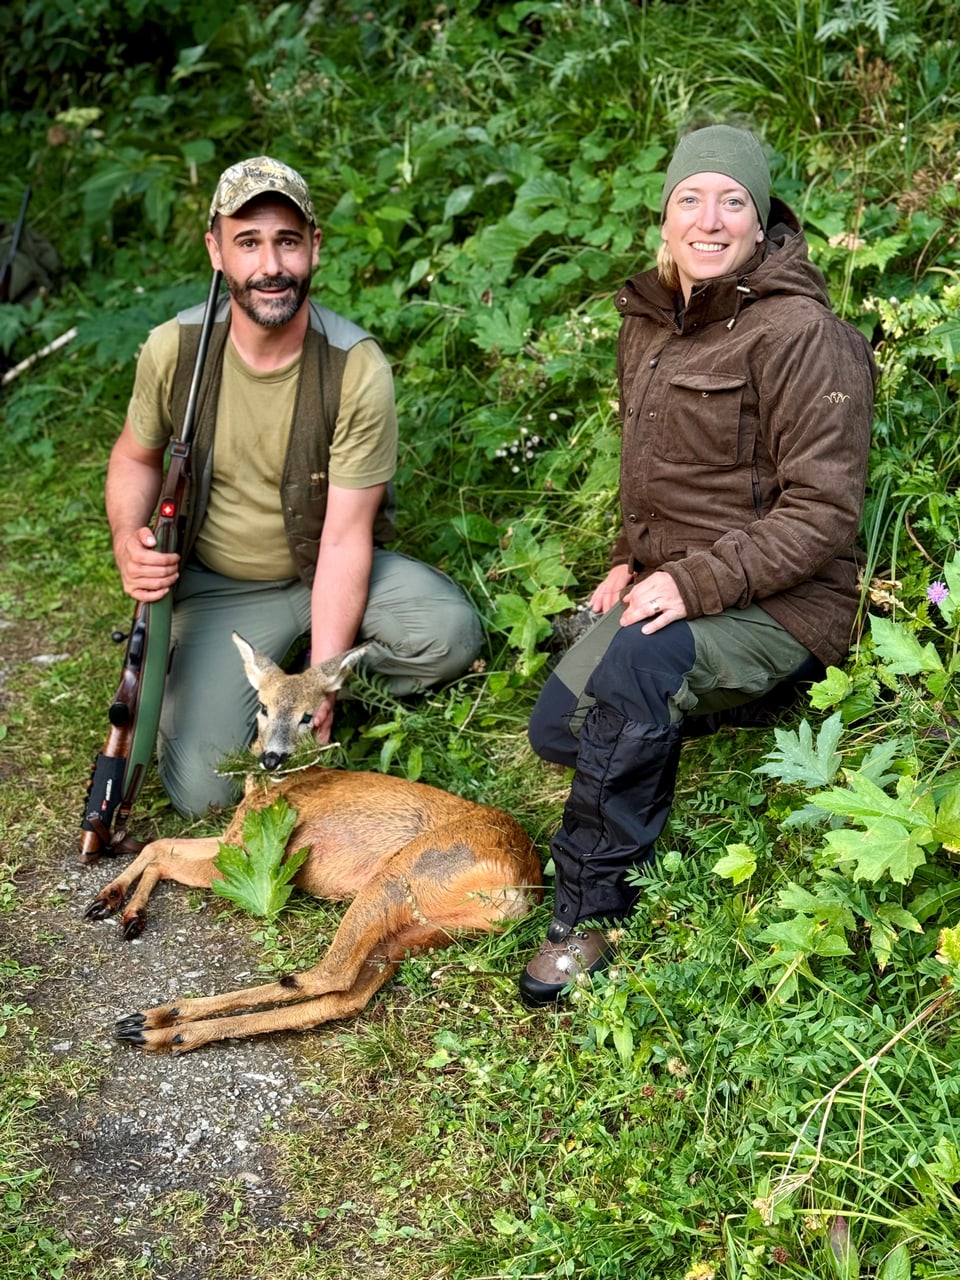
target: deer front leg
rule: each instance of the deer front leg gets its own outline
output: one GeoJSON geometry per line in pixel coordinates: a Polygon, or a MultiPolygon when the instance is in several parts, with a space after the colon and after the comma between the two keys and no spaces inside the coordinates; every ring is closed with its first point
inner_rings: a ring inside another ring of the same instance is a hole
{"type": "Polygon", "coordinates": [[[130,893],[130,900],[121,922],[124,938],[136,938],[143,930],[146,920],[145,905],[153,889],[160,880],[169,879],[189,887],[209,887],[215,874],[213,862],[219,851],[221,840],[217,837],[188,839],[167,839],[156,841],[145,847],[134,861],[98,893],[85,912],[85,918],[97,920],[106,919],[122,908],[130,893]]]}

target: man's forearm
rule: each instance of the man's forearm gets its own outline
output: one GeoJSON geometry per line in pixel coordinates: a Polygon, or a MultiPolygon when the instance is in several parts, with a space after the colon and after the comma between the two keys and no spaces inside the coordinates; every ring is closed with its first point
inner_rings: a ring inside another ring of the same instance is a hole
{"type": "Polygon", "coordinates": [[[115,549],[119,540],[148,524],[157,503],[162,482],[162,472],[156,468],[115,454],[111,459],[107,474],[105,490],[105,507],[115,549]]]}
{"type": "Polygon", "coordinates": [[[315,663],[344,652],[355,644],[367,602],[373,553],[372,541],[366,537],[325,547],[322,541],[312,593],[311,616],[311,661],[315,663]]]}

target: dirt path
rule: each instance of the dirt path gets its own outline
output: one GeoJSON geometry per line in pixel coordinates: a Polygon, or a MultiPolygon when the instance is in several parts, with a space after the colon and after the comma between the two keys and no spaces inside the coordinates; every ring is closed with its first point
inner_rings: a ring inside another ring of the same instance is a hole
{"type": "Polygon", "coordinates": [[[205,1231],[178,1257],[165,1258],[171,1223],[187,1205],[218,1226],[239,1211],[262,1228],[280,1222],[285,1193],[266,1137],[324,1124],[324,1103],[302,1088],[303,1044],[297,1037],[261,1037],[179,1057],[153,1055],[116,1042],[111,1031],[116,1017],[181,993],[202,994],[259,981],[247,925],[221,917],[211,902],[191,911],[188,891],[164,884],[155,894],[148,931],[135,942],[123,942],[115,922],[92,923],[81,918],[88,902],[110,873],[111,863],[84,868],[65,847],[63,873],[54,887],[38,874],[18,877],[24,903],[12,952],[20,965],[35,968],[40,977],[22,997],[34,1010],[35,1047],[54,1089],[41,1101],[42,1141],[39,1156],[54,1173],[48,1196],[69,1237],[85,1260],[71,1275],[103,1275],[104,1268],[138,1264],[164,1280],[194,1280],[207,1275],[215,1258],[217,1233],[205,1231]]]}
{"type": "MultiPolygon", "coordinates": [[[[297,1252],[298,1221],[290,1218],[277,1143],[306,1129],[321,1135],[333,1125],[332,1105],[343,1097],[335,1087],[320,1097],[306,1085],[337,1052],[324,1037],[273,1036],[230,1042],[180,1057],[152,1055],[114,1040],[115,1019],[178,994],[206,994],[263,980],[252,921],[224,910],[220,901],[171,884],[160,885],[151,899],[148,927],[140,940],[124,942],[115,921],[85,921],[85,908],[117,866],[111,858],[89,867],[78,862],[76,812],[82,798],[79,774],[76,793],[54,795],[44,763],[14,737],[0,749],[0,771],[7,856],[23,868],[14,875],[14,909],[2,915],[4,972],[18,974],[18,985],[7,990],[10,1003],[28,1005],[30,1013],[10,1018],[4,1043],[5,1069],[36,1098],[28,1169],[41,1164],[50,1173],[43,1199],[50,1237],[64,1233],[78,1254],[65,1273],[72,1280],[145,1272],[157,1280],[274,1276],[269,1262],[257,1262],[271,1233],[284,1231],[287,1257],[297,1252]]],[[[0,720],[17,719],[20,705],[10,690],[30,667],[49,668],[60,656],[46,650],[43,624],[13,624],[0,616],[0,720]]]]}

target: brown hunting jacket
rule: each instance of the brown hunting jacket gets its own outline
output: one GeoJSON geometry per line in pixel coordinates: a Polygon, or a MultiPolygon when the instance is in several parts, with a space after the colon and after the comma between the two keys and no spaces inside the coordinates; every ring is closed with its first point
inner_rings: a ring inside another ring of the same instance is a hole
{"type": "Polygon", "coordinates": [[[675,580],[690,619],[757,603],[826,665],[839,663],[848,650],[859,601],[855,540],[861,518],[876,372],[867,339],[831,311],[824,278],[808,258],[806,242],[790,209],[774,198],[766,238],[738,274],[696,285],[685,309],[680,293],[664,289],[653,270],[632,278],[615,297],[622,320],[617,354],[623,436],[620,492],[623,530],[611,556],[612,563],[629,563],[640,574],[663,569],[675,580]]]}

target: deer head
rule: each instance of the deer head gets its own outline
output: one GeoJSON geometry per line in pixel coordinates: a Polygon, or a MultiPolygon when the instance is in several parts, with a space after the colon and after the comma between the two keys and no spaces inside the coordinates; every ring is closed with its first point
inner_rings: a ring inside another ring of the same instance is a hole
{"type": "Polygon", "coordinates": [[[294,752],[300,738],[310,730],[310,723],[324,695],[341,687],[350,671],[369,649],[370,645],[362,645],[311,667],[299,674],[287,674],[266,655],[256,649],[234,631],[232,638],[241,655],[248,680],[258,694],[257,735],[252,747],[262,768],[274,771],[294,752]]]}

